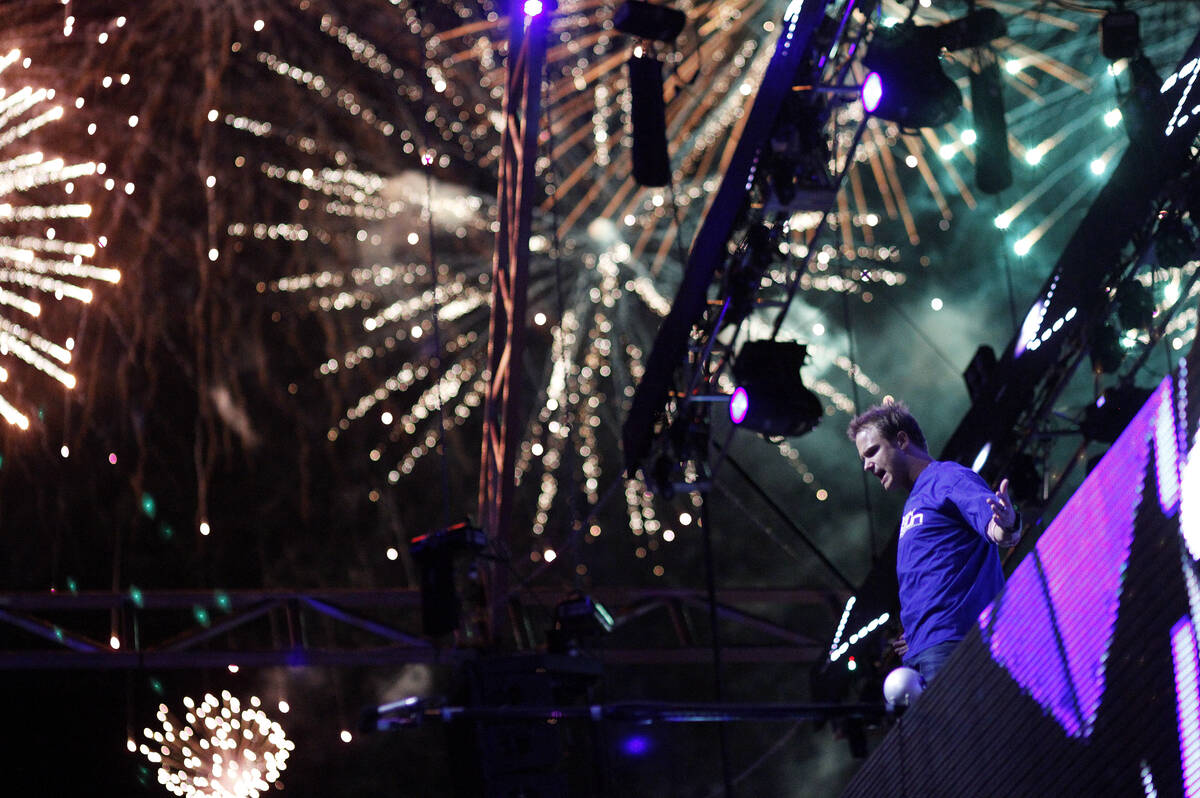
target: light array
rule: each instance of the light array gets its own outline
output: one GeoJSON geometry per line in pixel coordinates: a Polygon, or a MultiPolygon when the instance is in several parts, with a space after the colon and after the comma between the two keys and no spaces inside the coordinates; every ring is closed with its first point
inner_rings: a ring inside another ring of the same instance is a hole
{"type": "Polygon", "coordinates": [[[1185,616],[1176,625],[1172,632],[1172,649],[1177,701],[1178,730],[1183,777],[1184,796],[1195,796],[1200,793],[1200,665],[1198,665],[1196,632],[1191,619],[1185,616]]]}
{"type": "Polygon", "coordinates": [[[830,651],[831,657],[837,650],[841,642],[842,635],[851,612],[856,602],[856,596],[851,596],[847,601],[841,616],[831,644],[830,651]]]}
{"type": "Polygon", "coordinates": [[[850,648],[864,639],[878,628],[890,620],[890,614],[886,612],[878,616],[850,635],[845,641],[834,647],[830,654],[830,661],[835,662],[848,652],[850,648]]]}

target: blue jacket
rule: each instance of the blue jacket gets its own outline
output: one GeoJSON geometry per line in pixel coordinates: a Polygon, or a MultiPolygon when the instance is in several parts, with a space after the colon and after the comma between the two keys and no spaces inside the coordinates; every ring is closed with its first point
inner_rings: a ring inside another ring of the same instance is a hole
{"type": "Polygon", "coordinates": [[[897,569],[901,615],[909,658],[938,643],[962,640],[980,613],[1003,587],[1004,580],[997,547],[987,537],[987,528],[993,514],[987,500],[995,495],[978,474],[955,462],[933,461],[920,473],[905,504],[897,553],[897,569]]]}

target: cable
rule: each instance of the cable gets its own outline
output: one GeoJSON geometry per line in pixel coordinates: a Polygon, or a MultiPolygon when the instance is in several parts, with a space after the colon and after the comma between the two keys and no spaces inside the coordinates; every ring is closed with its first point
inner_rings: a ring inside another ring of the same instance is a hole
{"type": "MultiPolygon", "coordinates": [[[[851,372],[851,381],[855,412],[855,418],[863,412],[860,400],[859,386],[855,378],[858,370],[854,331],[850,311],[849,296],[847,292],[841,292],[843,307],[843,323],[847,333],[851,372]]],[[[869,544],[869,550],[872,561],[876,553],[876,530],[869,482],[865,469],[859,469],[863,488],[863,498],[868,520],[869,544]]]]}
{"type": "Polygon", "coordinates": [[[447,430],[447,422],[444,398],[442,394],[442,382],[444,377],[443,348],[439,317],[441,312],[440,286],[434,234],[432,172],[434,158],[432,149],[426,147],[421,156],[421,162],[425,169],[426,201],[425,214],[426,218],[433,299],[432,305],[433,311],[432,319],[434,350],[433,368],[439,424],[436,448],[440,465],[443,518],[443,528],[450,528],[450,491],[449,468],[444,444],[447,430]]]}

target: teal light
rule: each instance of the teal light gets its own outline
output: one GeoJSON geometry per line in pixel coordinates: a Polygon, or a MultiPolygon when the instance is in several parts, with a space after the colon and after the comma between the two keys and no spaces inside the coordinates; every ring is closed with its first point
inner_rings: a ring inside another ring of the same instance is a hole
{"type": "Polygon", "coordinates": [[[140,608],[144,606],[144,598],[143,591],[139,588],[135,586],[131,586],[129,592],[130,598],[134,605],[140,608]]]}
{"type": "Polygon", "coordinates": [[[148,517],[152,519],[156,517],[157,508],[155,500],[150,494],[147,493],[142,496],[140,504],[142,512],[148,517]]]}
{"type": "Polygon", "coordinates": [[[200,606],[193,606],[193,614],[197,622],[203,626],[207,627],[210,623],[210,617],[208,611],[204,608],[200,606]]]}

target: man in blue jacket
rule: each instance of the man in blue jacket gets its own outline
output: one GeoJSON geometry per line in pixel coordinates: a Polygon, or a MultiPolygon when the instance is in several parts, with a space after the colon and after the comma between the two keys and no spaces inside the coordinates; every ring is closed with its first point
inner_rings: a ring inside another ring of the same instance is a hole
{"type": "Polygon", "coordinates": [[[1010,547],[1019,543],[1022,522],[1009,497],[1006,478],[994,494],[979,475],[958,463],[934,460],[928,453],[925,438],[916,420],[901,402],[885,402],[852,419],[847,434],[854,441],[865,470],[877,477],[885,490],[897,489],[908,493],[900,528],[897,555],[897,570],[902,623],[907,650],[902,652],[905,665],[917,670],[929,682],[1004,584],[997,546],[1010,547]]]}

